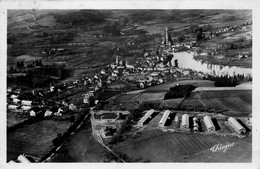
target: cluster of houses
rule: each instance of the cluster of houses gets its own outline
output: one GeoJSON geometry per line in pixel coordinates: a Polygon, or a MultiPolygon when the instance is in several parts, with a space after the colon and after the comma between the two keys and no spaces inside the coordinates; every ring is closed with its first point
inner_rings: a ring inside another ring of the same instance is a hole
{"type": "MultiPolygon", "coordinates": [[[[202,118],[204,119],[198,119],[197,117],[193,117],[191,121],[190,118],[191,117],[187,114],[184,114],[181,116],[181,120],[180,129],[185,131],[189,131],[191,130],[195,132],[200,131],[201,131],[201,123],[202,121],[205,125],[207,132],[212,132],[216,131],[216,127],[214,123],[213,122],[211,117],[207,115],[202,118]]],[[[236,119],[232,117],[230,117],[227,119],[227,123],[228,125],[235,133],[240,134],[244,134],[246,133],[246,129],[236,119]]],[[[137,122],[137,126],[141,127],[145,125],[149,119],[151,119],[156,111],[154,109],[150,109],[152,110],[147,111],[143,117],[137,122]]],[[[173,113],[169,110],[165,110],[158,124],[159,127],[165,127],[167,120],[170,120],[170,114],[173,113]]],[[[174,119],[175,123],[179,123],[179,117],[176,115],[174,119]]]]}

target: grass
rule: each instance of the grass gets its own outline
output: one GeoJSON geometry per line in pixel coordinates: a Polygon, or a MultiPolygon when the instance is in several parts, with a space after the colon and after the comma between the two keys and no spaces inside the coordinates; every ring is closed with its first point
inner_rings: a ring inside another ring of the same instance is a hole
{"type": "Polygon", "coordinates": [[[146,89],[147,91],[152,90],[163,90],[167,91],[172,87],[173,87],[177,84],[182,85],[186,85],[190,84],[195,86],[198,87],[212,87],[214,86],[214,82],[213,81],[203,80],[188,80],[184,81],[170,82],[169,82],[162,84],[147,88],[146,89]]]}
{"type": "Polygon", "coordinates": [[[222,110],[224,115],[235,116],[246,116],[252,113],[252,91],[250,90],[242,90],[234,91],[226,90],[224,91],[210,91],[196,92],[192,92],[191,96],[183,101],[181,105],[182,106],[187,107],[191,106],[192,107],[197,107],[214,108],[218,110],[222,110]]]}
{"type": "Polygon", "coordinates": [[[7,133],[7,162],[11,159],[15,158],[19,155],[24,153],[36,156],[36,157],[40,157],[42,156],[49,151],[52,146],[52,140],[57,137],[57,134],[65,132],[70,127],[71,123],[67,121],[62,121],[48,120],[46,119],[33,124],[27,125],[25,125],[20,128],[15,130],[16,131],[11,131],[7,133]]]}
{"type": "Polygon", "coordinates": [[[103,147],[96,141],[92,135],[92,131],[89,124],[88,123],[82,127],[76,134],[72,136],[66,144],[66,145],[61,148],[58,152],[49,162],[102,162],[106,159],[105,154],[108,151],[103,147]]]}
{"type": "Polygon", "coordinates": [[[250,162],[252,157],[250,156],[251,148],[252,144],[250,138],[242,139],[227,137],[222,137],[210,135],[192,134],[177,133],[163,132],[159,130],[151,130],[142,132],[140,137],[133,139],[131,138],[127,140],[116,145],[115,150],[119,152],[124,153],[128,158],[130,162],[137,159],[141,159],[141,161],[160,162],[184,162],[182,161],[188,162],[192,161],[197,162],[250,162]],[[219,156],[209,150],[216,144],[221,144],[232,143],[235,142],[235,146],[227,150],[227,153],[219,152],[219,156]],[[205,154],[204,159],[197,155],[198,153],[205,154]],[[212,157],[209,161],[205,156],[210,156],[212,157]],[[245,158],[243,157],[246,155],[250,155],[245,158]]]}

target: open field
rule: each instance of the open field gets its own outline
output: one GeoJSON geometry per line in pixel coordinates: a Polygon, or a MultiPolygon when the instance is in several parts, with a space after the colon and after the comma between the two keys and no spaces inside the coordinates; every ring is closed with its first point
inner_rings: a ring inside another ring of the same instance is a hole
{"type": "Polygon", "coordinates": [[[90,127],[90,122],[81,127],[78,132],[72,136],[64,146],[59,150],[55,156],[50,159],[50,162],[103,162],[106,158],[107,150],[98,143],[94,138],[92,134],[91,125],[90,127]]]}
{"type": "Polygon", "coordinates": [[[65,132],[69,128],[72,123],[67,121],[61,121],[63,120],[58,121],[52,120],[43,120],[36,123],[28,125],[25,125],[14,131],[9,131],[7,134],[7,161],[8,161],[24,153],[38,157],[42,156],[50,150],[52,146],[52,140],[57,137],[58,134],[65,132]]]}
{"type": "Polygon", "coordinates": [[[13,111],[7,111],[7,127],[10,127],[15,126],[15,125],[25,121],[29,119],[30,117],[29,112],[15,111],[17,112],[13,111]]]}
{"type": "Polygon", "coordinates": [[[163,132],[159,130],[151,130],[142,132],[140,137],[133,139],[131,138],[125,141],[118,144],[114,149],[118,152],[125,154],[130,162],[137,160],[141,161],[158,162],[189,162],[191,161],[202,162],[251,162],[252,159],[251,138],[247,138],[241,139],[229,137],[223,137],[210,135],[192,134],[179,133],[163,132]],[[225,153],[223,151],[215,152],[210,151],[210,148],[217,144],[226,144],[229,143],[235,143],[234,147],[229,148],[225,153]],[[201,153],[204,158],[200,158],[202,157],[196,155],[201,153]]]}
{"type": "Polygon", "coordinates": [[[149,91],[150,90],[163,90],[167,91],[172,87],[173,87],[177,84],[182,85],[186,85],[190,84],[195,86],[198,87],[212,87],[214,86],[214,82],[213,81],[205,80],[185,80],[185,81],[169,82],[162,84],[147,88],[145,90],[149,91]]]}
{"type": "Polygon", "coordinates": [[[200,107],[204,108],[212,108],[214,109],[223,111],[224,116],[225,115],[234,116],[246,116],[251,114],[252,112],[252,90],[225,90],[221,91],[205,91],[197,92],[199,91],[193,92],[191,93],[190,97],[185,99],[180,106],[187,107],[191,106],[196,108],[200,107]]]}
{"type": "Polygon", "coordinates": [[[122,94],[118,96],[117,95],[115,99],[113,99],[114,101],[123,102],[137,102],[141,103],[145,101],[154,101],[163,100],[165,93],[166,92],[161,92],[159,93],[146,93],[130,94],[122,94]]]}

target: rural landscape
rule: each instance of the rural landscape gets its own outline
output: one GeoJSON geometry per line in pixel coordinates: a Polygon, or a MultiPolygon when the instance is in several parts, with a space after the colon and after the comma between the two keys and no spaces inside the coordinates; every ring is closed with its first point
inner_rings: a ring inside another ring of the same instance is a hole
{"type": "Polygon", "coordinates": [[[6,92],[7,134],[6,163],[46,163],[69,162],[128,163],[161,162],[196,163],[202,162],[213,163],[252,163],[252,47],[252,10],[110,10],[92,10],[88,9],[52,10],[35,9],[31,10],[8,10],[7,14],[7,87],[6,92]]]}

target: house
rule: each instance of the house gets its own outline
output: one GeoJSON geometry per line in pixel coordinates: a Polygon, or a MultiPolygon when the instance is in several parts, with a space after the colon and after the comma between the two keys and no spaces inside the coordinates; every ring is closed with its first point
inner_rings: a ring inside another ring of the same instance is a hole
{"type": "Polygon", "coordinates": [[[17,159],[19,162],[24,163],[32,163],[23,155],[19,155],[17,159]]]}
{"type": "Polygon", "coordinates": [[[10,87],[8,87],[7,90],[8,93],[12,92],[12,88],[10,87]]]}
{"type": "Polygon", "coordinates": [[[13,103],[17,104],[21,101],[19,99],[15,98],[13,99],[13,103]]]}
{"type": "Polygon", "coordinates": [[[166,110],[163,115],[161,119],[158,124],[160,127],[164,127],[167,120],[171,112],[168,110],[166,110]]]}
{"type": "Polygon", "coordinates": [[[189,129],[189,115],[188,114],[184,114],[183,116],[182,114],[182,119],[181,128],[184,129],[189,129]]]}
{"type": "Polygon", "coordinates": [[[233,117],[229,117],[228,119],[228,123],[230,127],[231,127],[239,134],[241,134],[246,133],[246,129],[234,118],[233,117]]]}
{"type": "Polygon", "coordinates": [[[70,110],[74,111],[77,110],[77,108],[72,102],[69,106],[69,110],[70,110]]]}
{"type": "Polygon", "coordinates": [[[21,101],[21,105],[30,106],[31,106],[32,102],[33,101],[23,100],[21,101]]]}
{"type": "Polygon", "coordinates": [[[210,117],[208,116],[204,116],[203,121],[204,119],[204,123],[207,129],[207,131],[215,131],[215,127],[210,117]]]}
{"type": "Polygon", "coordinates": [[[30,111],[30,116],[35,117],[36,115],[35,111],[33,110],[30,111]]]}
{"type": "Polygon", "coordinates": [[[143,126],[145,121],[149,118],[151,118],[151,115],[156,111],[152,109],[150,110],[139,120],[137,125],[139,126],[143,126]]]}
{"type": "Polygon", "coordinates": [[[9,97],[13,99],[18,98],[18,95],[12,95],[9,97]]]}
{"type": "Polygon", "coordinates": [[[19,107],[16,105],[8,105],[8,109],[11,110],[15,110],[19,107]]]}
{"type": "Polygon", "coordinates": [[[49,116],[53,115],[52,114],[52,111],[48,110],[46,110],[44,114],[44,117],[49,116]]]}
{"type": "Polygon", "coordinates": [[[28,106],[24,105],[20,108],[25,111],[32,109],[31,108],[31,106],[28,106]]]}

